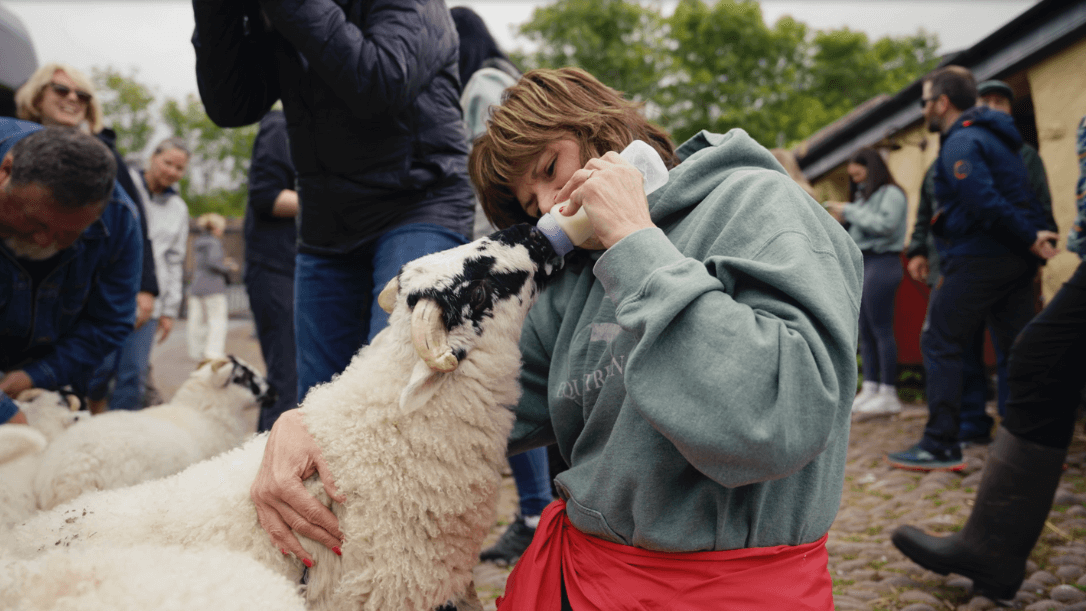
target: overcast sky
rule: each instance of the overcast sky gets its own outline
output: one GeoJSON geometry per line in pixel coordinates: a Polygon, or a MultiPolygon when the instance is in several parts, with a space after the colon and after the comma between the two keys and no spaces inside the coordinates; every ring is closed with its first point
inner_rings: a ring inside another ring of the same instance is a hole
{"type": "MultiPolygon", "coordinates": [[[[32,38],[39,64],[54,62],[68,63],[89,74],[92,67],[112,66],[127,74],[135,70],[140,81],[152,86],[158,95],[180,99],[196,91],[193,50],[189,41],[194,26],[190,0],[0,0],[0,4],[20,18],[32,38]]],[[[872,38],[913,34],[921,28],[938,34],[942,52],[967,48],[1032,6],[1037,0],[764,0],[761,4],[767,24],[787,14],[817,30],[844,27],[868,33],[872,38]]],[[[514,28],[530,19],[534,7],[553,3],[549,0],[447,0],[449,6],[468,5],[481,15],[499,43],[506,51],[526,47],[528,41],[514,36],[514,28]]],[[[655,3],[668,15],[677,2],[664,1],[655,3]]]]}

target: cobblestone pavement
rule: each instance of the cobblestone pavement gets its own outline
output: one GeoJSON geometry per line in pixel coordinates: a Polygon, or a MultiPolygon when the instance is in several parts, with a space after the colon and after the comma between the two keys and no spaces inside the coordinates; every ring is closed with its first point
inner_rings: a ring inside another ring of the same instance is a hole
{"type": "MultiPolygon", "coordinates": [[[[965,449],[967,467],[960,473],[935,472],[926,474],[893,469],[885,464],[884,454],[909,447],[919,439],[928,412],[923,404],[906,405],[901,415],[852,424],[841,507],[828,537],[829,566],[833,580],[837,611],[969,611],[995,608],[997,604],[985,598],[972,596],[970,580],[956,575],[942,576],[925,570],[908,560],[889,543],[890,532],[899,524],[913,524],[933,532],[949,533],[961,528],[969,514],[987,454],[986,446],[965,449]]],[[[1086,436],[1078,426],[1050,517],[1027,567],[1027,577],[1011,606],[1028,611],[1086,611],[1086,436]]],[[[168,398],[196,364],[185,355],[183,320],[166,343],[157,348],[152,358],[160,390],[168,398]]],[[[511,569],[481,562],[475,569],[475,584],[487,611],[493,611],[511,569]]],[[[231,321],[227,352],[236,354],[259,367],[264,367],[249,321],[231,321]]],[[[512,520],[516,509],[516,491],[510,475],[503,477],[498,520],[483,545],[492,545],[512,520]]]]}

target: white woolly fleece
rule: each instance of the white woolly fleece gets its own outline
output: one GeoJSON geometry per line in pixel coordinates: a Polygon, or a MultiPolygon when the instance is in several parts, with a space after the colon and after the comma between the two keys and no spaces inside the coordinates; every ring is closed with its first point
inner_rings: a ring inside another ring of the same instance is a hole
{"type": "MultiPolygon", "coordinates": [[[[57,437],[44,452],[34,485],[38,508],[49,509],[89,491],[117,488],[177,473],[192,464],[238,446],[247,434],[243,410],[256,405],[256,398],[250,389],[231,382],[233,367],[230,360],[220,359],[199,366],[178,390],[170,403],[135,411],[110,411],[76,423],[57,437]]],[[[238,359],[242,366],[253,368],[238,359]]]]}
{"type": "Polygon", "coordinates": [[[72,411],[69,402],[57,392],[38,389],[31,389],[20,394],[16,402],[27,418],[29,425],[9,424],[0,425],[0,532],[32,515],[38,508],[33,486],[34,479],[41,463],[42,455],[50,440],[78,421],[90,417],[89,412],[72,411]]]}
{"type": "Polygon", "coordinates": [[[221,611],[303,611],[306,606],[297,586],[244,554],[221,549],[190,550],[175,546],[146,546],[118,547],[106,545],[72,549],[57,548],[31,559],[18,561],[0,556],[0,608],[22,611],[174,611],[202,609],[221,611]]]}
{"type": "MultiPolygon", "coordinates": [[[[474,599],[471,577],[484,536],[494,520],[500,477],[513,416],[507,407],[519,400],[519,330],[538,289],[532,281],[537,270],[523,248],[485,239],[407,264],[399,276],[399,290],[389,326],[355,357],[343,373],[309,392],[302,406],[304,422],[318,443],[346,503],[331,503],[316,476],[307,481],[307,488],[336,514],[345,537],[340,558],[320,544],[301,538],[317,563],[308,573],[307,601],[311,610],[428,611],[463,593],[474,599]],[[469,258],[478,269],[479,256],[491,258],[491,267],[526,272],[512,292],[508,274],[493,286],[495,296],[489,316],[469,318],[448,333],[450,348],[458,353],[459,366],[448,374],[431,371],[413,350],[408,300],[436,287],[445,289],[457,299],[477,285],[461,276],[469,258]]],[[[302,563],[282,555],[259,526],[248,491],[261,462],[267,437],[263,434],[232,451],[194,465],[176,475],[124,489],[90,493],[31,520],[11,534],[12,552],[23,558],[60,545],[73,547],[101,542],[119,546],[149,543],[182,545],[187,549],[217,547],[242,552],[295,583],[301,578],[302,563]]],[[[457,603],[478,608],[477,599],[457,603]]]]}

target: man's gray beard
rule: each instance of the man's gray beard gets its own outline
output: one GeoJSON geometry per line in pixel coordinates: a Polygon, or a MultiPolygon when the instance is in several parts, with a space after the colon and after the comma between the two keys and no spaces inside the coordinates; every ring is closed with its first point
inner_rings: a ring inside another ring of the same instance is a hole
{"type": "Polygon", "coordinates": [[[11,238],[4,238],[4,245],[18,258],[36,261],[45,260],[57,254],[60,250],[55,243],[43,247],[28,241],[13,237],[11,238]]]}

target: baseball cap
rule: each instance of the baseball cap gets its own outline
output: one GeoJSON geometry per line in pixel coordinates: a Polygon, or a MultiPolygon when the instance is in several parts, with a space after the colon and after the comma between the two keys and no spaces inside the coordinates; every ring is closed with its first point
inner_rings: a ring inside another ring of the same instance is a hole
{"type": "Polygon", "coordinates": [[[998,94],[1002,95],[1012,102],[1014,101],[1014,93],[1010,86],[1005,82],[998,80],[988,80],[981,83],[977,86],[978,97],[982,97],[991,94],[998,94]]]}

